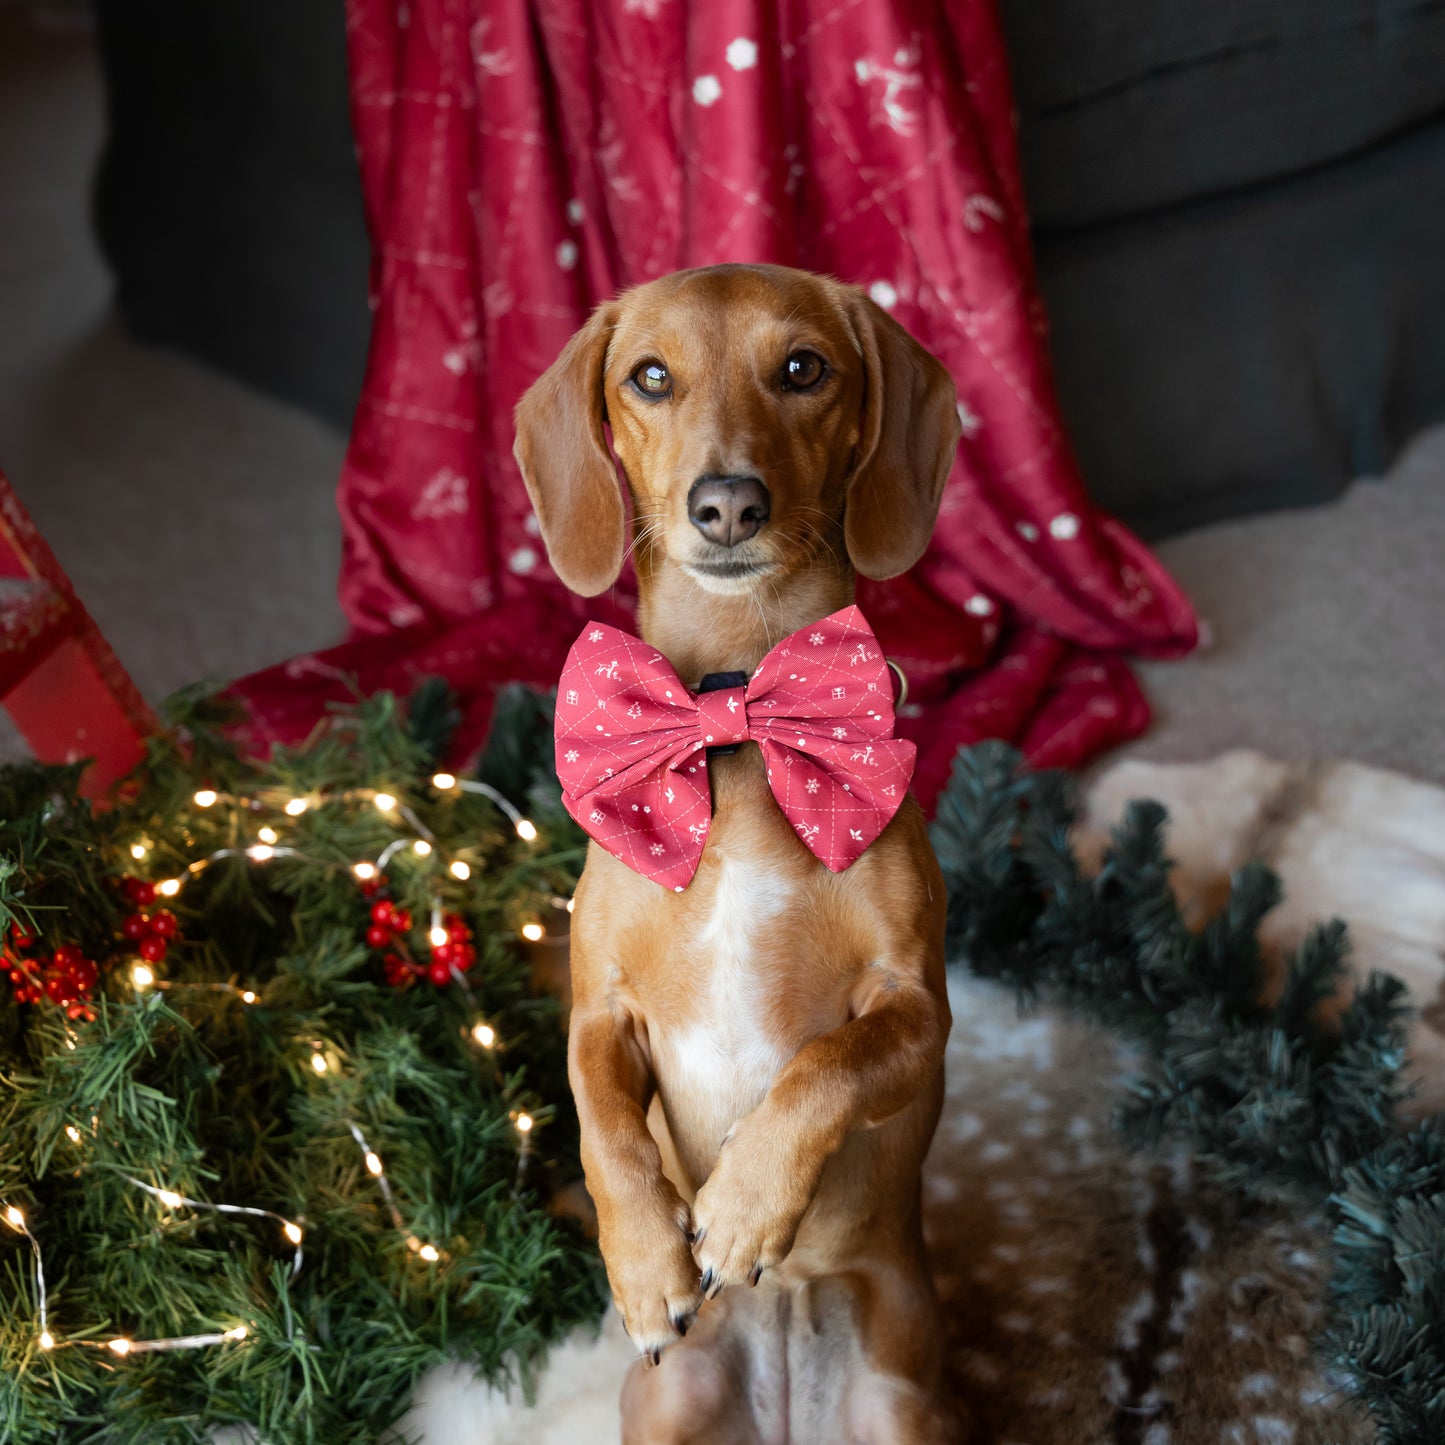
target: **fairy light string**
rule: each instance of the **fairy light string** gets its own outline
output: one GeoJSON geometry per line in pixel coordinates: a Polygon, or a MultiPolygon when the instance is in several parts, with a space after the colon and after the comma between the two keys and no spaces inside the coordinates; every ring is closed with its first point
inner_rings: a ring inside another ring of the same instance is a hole
{"type": "MultiPolygon", "coordinates": [[[[193,794],[192,803],[204,812],[224,803],[252,815],[270,810],[293,822],[315,809],[335,804],[369,803],[387,819],[398,818],[412,831],[392,838],[376,858],[347,863],[308,854],[304,849],[282,843],[279,831],[268,823],[257,829],[255,844],[218,848],[188,863],[180,873],[153,884],[158,897],[171,900],[215,863],[234,858],[261,865],[277,859],[291,859],[328,869],[347,870],[363,883],[382,876],[396,856],[409,849],[418,860],[434,859],[443,872],[460,883],[469,880],[472,869],[465,859],[447,856],[438,839],[410,805],[384,789],[358,788],[290,796],[279,802],[202,787],[193,794]]],[[[56,1339],[51,1330],[42,1246],[18,1206],[0,1201],[4,1222],[25,1239],[31,1251],[37,1308],[37,1347],[43,1351],[79,1347],[102,1349],[119,1358],[149,1353],[204,1349],[245,1341],[251,1332],[245,1323],[220,1331],[152,1339],[56,1339]]],[[[304,1229],[298,1221],[263,1207],[200,1200],[173,1189],[148,1183],[114,1166],[94,1165],[111,1169],[129,1185],[158,1200],[165,1207],[274,1221],[292,1250],[289,1277],[296,1278],[304,1264],[304,1229]]],[[[413,1253],[428,1264],[444,1261],[446,1254],[408,1229],[383,1161],[354,1120],[345,1122],[381,1195],[391,1223],[413,1253]]],[[[248,1006],[263,1002],[257,990],[230,982],[192,982],[161,979],[148,962],[134,961],[129,978],[139,994],[151,989],[216,992],[235,997],[248,1006]]],[[[487,784],[438,772],[430,782],[439,793],[460,792],[484,796],[504,814],[522,841],[536,842],[539,830],[504,795],[487,784]]],[[[496,1028],[480,1015],[477,997],[464,973],[453,964],[449,974],[462,990],[473,1018],[463,1034],[488,1057],[498,1085],[502,1076],[496,1057],[502,1046],[496,1028]]],[[[509,1112],[517,1140],[517,1162],[513,1191],[519,1192],[533,1151],[534,1115],[523,1108],[509,1112]]],[[[434,948],[447,940],[442,897],[432,894],[428,938],[434,948]]],[[[309,1064],[319,1080],[336,1072],[321,1046],[313,1044],[309,1064]]],[[[153,842],[138,837],[126,849],[134,862],[143,863],[155,851],[153,842]]],[[[536,944],[546,935],[542,924],[534,920],[521,925],[518,938],[536,944]]],[[[72,1123],[63,1130],[72,1145],[80,1148],[86,1136],[72,1123]]],[[[553,906],[571,910],[571,901],[552,897],[553,906]]]]}

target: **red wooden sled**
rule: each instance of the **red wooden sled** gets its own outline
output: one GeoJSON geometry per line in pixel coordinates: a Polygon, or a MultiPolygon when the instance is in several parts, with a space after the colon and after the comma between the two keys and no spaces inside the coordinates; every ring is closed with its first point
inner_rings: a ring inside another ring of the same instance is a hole
{"type": "Polygon", "coordinates": [[[91,758],[81,789],[91,798],[104,798],[114,783],[142,759],[145,738],[158,729],[158,721],[115,656],[4,475],[0,471],[0,700],[39,761],[62,763],[91,758]]]}

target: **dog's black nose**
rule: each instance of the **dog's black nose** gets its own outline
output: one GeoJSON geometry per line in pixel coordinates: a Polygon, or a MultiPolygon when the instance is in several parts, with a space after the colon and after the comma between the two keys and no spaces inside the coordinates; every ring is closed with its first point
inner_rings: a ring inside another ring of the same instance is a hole
{"type": "Polygon", "coordinates": [[[688,518],[708,540],[730,548],[753,537],[770,518],[770,494],[760,478],[753,476],[727,476],[703,475],[693,484],[688,496],[688,518]]]}

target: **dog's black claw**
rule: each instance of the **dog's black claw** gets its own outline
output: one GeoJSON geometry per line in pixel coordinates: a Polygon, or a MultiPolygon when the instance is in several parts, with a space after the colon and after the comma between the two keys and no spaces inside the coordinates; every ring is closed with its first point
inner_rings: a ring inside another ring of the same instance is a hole
{"type": "Polygon", "coordinates": [[[706,1236],[706,1228],[704,1227],[693,1232],[691,1236],[691,1243],[695,1246],[702,1244],[706,1236]]]}
{"type": "Polygon", "coordinates": [[[675,1315],[670,1318],[674,1328],[680,1337],[685,1337],[690,1326],[689,1318],[685,1315],[675,1315]]]}
{"type": "Polygon", "coordinates": [[[754,1266],[749,1276],[749,1284],[754,1287],[759,1283],[763,1269],[763,1265],[759,1263],[754,1266]]]}
{"type": "Polygon", "coordinates": [[[710,1291],[715,1278],[715,1272],[710,1266],[703,1274],[701,1278],[700,1285],[701,1292],[706,1296],[710,1296],[710,1291]]]}
{"type": "Polygon", "coordinates": [[[660,1359],[661,1351],[660,1347],[654,1347],[649,1353],[653,1366],[660,1364],[660,1359]]]}

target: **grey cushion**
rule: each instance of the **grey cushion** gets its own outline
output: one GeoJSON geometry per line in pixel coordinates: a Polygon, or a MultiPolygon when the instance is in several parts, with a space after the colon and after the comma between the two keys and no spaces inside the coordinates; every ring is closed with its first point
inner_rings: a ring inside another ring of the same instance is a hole
{"type": "Polygon", "coordinates": [[[1349,157],[1445,112],[1445,0],[1004,0],[1003,9],[1018,103],[1025,174],[1035,224],[1043,231],[1117,217],[1252,185],[1349,157]]]}

